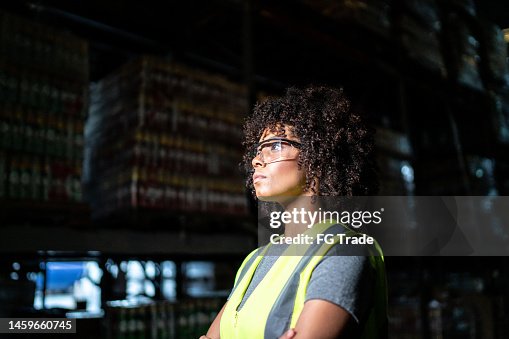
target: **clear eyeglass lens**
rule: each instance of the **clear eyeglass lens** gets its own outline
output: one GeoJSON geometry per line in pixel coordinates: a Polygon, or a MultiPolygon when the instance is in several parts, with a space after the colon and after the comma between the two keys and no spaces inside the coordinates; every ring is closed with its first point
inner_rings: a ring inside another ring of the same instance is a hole
{"type": "Polygon", "coordinates": [[[287,142],[278,140],[276,141],[268,142],[261,145],[257,149],[256,155],[260,155],[261,160],[266,163],[268,163],[276,160],[282,158],[290,157],[291,155],[293,146],[287,142]]]}

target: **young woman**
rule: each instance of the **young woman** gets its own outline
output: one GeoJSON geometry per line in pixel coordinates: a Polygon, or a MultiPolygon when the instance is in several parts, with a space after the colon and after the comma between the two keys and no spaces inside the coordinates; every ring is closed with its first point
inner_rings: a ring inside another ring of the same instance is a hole
{"type": "MultiPolygon", "coordinates": [[[[341,245],[337,243],[330,245],[311,245],[305,247],[306,255],[291,255],[288,251],[294,245],[270,243],[251,252],[244,261],[237,274],[232,292],[203,339],[234,338],[385,338],[387,334],[386,296],[385,273],[381,254],[369,256],[341,255],[341,245]]],[[[313,197],[372,195],[376,193],[377,187],[373,155],[373,136],[371,130],[365,126],[359,114],[353,111],[342,90],[321,86],[313,86],[302,89],[290,88],[283,97],[269,99],[256,105],[253,114],[245,124],[245,146],[248,151],[244,156],[244,164],[248,172],[247,185],[260,202],[276,203],[286,211],[305,210],[313,213],[320,211],[320,204],[313,197]]],[[[308,227],[309,220],[300,223],[295,220],[284,224],[284,238],[350,231],[345,226],[331,220],[308,227]]]]}

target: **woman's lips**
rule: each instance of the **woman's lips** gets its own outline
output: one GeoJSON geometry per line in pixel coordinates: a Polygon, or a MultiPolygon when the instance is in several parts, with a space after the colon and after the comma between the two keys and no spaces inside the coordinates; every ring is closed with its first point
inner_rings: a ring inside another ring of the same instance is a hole
{"type": "Polygon", "coordinates": [[[254,174],[253,177],[253,184],[254,184],[261,180],[266,178],[266,177],[260,174],[254,174]]]}

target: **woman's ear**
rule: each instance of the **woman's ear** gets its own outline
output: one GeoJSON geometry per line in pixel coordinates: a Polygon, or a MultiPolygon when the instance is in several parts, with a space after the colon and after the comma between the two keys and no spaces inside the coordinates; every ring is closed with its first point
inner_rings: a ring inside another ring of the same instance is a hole
{"type": "Polygon", "coordinates": [[[314,189],[315,193],[315,195],[319,195],[320,191],[319,193],[319,181],[318,177],[314,177],[312,183],[312,188],[314,189]]]}
{"type": "Polygon", "coordinates": [[[305,192],[307,196],[308,195],[310,196],[315,195],[319,195],[319,181],[318,177],[314,177],[311,182],[310,188],[305,192]]]}

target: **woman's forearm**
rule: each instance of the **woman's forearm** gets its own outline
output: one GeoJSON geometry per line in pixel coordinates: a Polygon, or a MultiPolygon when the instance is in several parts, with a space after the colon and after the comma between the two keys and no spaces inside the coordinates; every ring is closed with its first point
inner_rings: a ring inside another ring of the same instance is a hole
{"type": "Polygon", "coordinates": [[[226,302],[212,323],[207,332],[206,337],[212,339],[219,339],[220,337],[220,323],[223,312],[226,306],[227,302],[226,302]]]}

